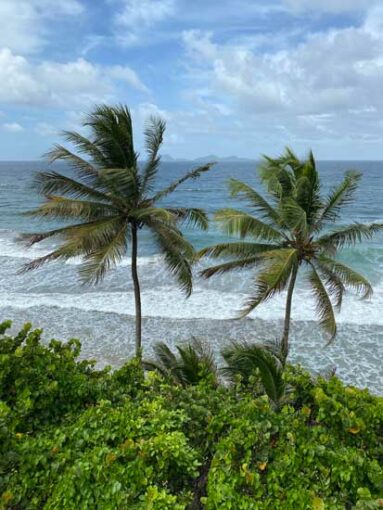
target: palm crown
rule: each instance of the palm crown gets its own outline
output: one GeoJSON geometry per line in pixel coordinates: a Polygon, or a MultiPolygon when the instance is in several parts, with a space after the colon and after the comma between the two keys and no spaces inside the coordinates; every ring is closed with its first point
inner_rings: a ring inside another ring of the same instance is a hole
{"type": "Polygon", "coordinates": [[[138,156],[134,149],[132,123],[129,111],[125,106],[112,107],[98,106],[88,117],[84,124],[91,131],[91,137],[87,138],[76,132],[64,132],[65,140],[75,146],[77,154],[58,144],[48,155],[51,162],[61,160],[70,164],[76,175],[72,177],[53,171],[39,172],[35,180],[37,191],[45,197],[45,203],[29,214],[45,218],[56,218],[71,222],[66,226],[40,233],[26,234],[22,238],[30,245],[57,235],[63,240],[58,248],[26,265],[23,270],[34,269],[47,262],[82,255],[83,262],[79,269],[83,282],[96,283],[104,277],[107,270],[119,261],[127,251],[130,241],[132,258],[132,275],[135,293],[136,315],[136,350],[138,355],[141,348],[141,309],[140,290],[137,269],[138,232],[145,227],[150,229],[168,267],[188,296],[192,289],[192,276],[190,260],[193,256],[193,248],[182,234],[177,225],[179,220],[186,220],[202,228],[207,229],[207,217],[201,209],[161,207],[157,204],[187,179],[196,178],[209,169],[212,164],[207,164],[189,172],[181,178],[160,191],[153,190],[160,163],[159,151],[165,130],[165,123],[159,118],[150,118],[144,133],[148,159],[141,168],[137,163],[138,156]]]}
{"type": "Polygon", "coordinates": [[[292,297],[298,271],[303,265],[308,270],[305,275],[315,296],[320,323],[328,333],[330,341],[336,336],[336,324],[334,307],[340,309],[345,291],[350,288],[364,298],[371,296],[372,288],[367,279],[335,258],[337,251],[343,247],[370,238],[377,232],[383,230],[383,224],[376,223],[368,225],[357,223],[329,230],[329,226],[338,220],[343,206],[351,202],[360,180],[360,174],[356,172],[347,172],[342,182],[326,196],[321,195],[319,176],[312,152],[306,161],[301,161],[288,148],[283,156],[276,159],[265,157],[260,169],[261,178],[266,186],[270,197],[268,201],[250,186],[232,178],[229,185],[232,196],[242,196],[256,215],[235,209],[221,209],[215,216],[222,224],[227,234],[240,236],[240,241],[220,244],[203,249],[198,256],[227,257],[233,259],[203,270],[202,275],[207,278],[233,269],[254,267],[258,270],[255,275],[253,296],[247,301],[240,316],[246,316],[261,303],[288,287],[284,329],[282,340],[283,352],[287,356],[292,297]]]}

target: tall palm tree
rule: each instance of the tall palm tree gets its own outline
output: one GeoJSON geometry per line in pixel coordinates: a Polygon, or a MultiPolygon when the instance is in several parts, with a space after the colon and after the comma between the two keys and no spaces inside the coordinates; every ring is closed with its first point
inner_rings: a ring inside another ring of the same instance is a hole
{"type": "Polygon", "coordinates": [[[301,268],[306,268],[305,276],[309,283],[316,301],[320,325],[329,333],[329,342],[336,336],[336,324],[334,308],[340,309],[345,291],[351,289],[365,299],[372,295],[372,288],[366,278],[336,259],[337,252],[342,248],[370,238],[376,233],[383,230],[383,223],[364,224],[356,223],[336,228],[330,228],[339,218],[343,206],[352,201],[361,176],[358,172],[348,171],[341,183],[332,189],[327,196],[322,196],[319,177],[312,152],[306,161],[302,161],[288,148],[282,158],[265,157],[260,169],[261,179],[266,186],[269,196],[267,200],[246,183],[232,178],[229,183],[231,195],[243,197],[251,210],[223,209],[217,212],[216,218],[223,226],[227,234],[236,236],[241,239],[230,243],[223,243],[203,249],[198,256],[224,257],[233,259],[203,270],[202,275],[206,278],[237,269],[256,267],[254,278],[254,294],[246,303],[240,316],[246,316],[261,303],[287,288],[287,293],[283,333],[281,342],[284,355],[288,355],[292,299],[298,273],[301,268]]]}
{"type": "Polygon", "coordinates": [[[207,216],[201,209],[165,207],[157,205],[186,180],[197,178],[212,167],[210,163],[193,170],[160,191],[153,191],[160,164],[159,150],[162,143],[165,129],[165,122],[158,118],[151,118],[148,122],[144,133],[148,159],[142,167],[138,163],[138,156],[134,148],[132,123],[129,111],[125,106],[110,107],[102,105],[96,107],[83,124],[92,135],[88,138],[76,132],[64,132],[64,138],[78,150],[74,152],[59,144],[48,154],[49,162],[60,160],[69,164],[76,174],[74,178],[52,170],[38,173],[35,179],[35,185],[38,191],[45,199],[45,203],[27,214],[44,218],[65,220],[69,225],[39,233],[25,234],[21,237],[29,246],[54,236],[62,239],[61,245],[50,253],[25,265],[24,270],[35,269],[50,261],[67,259],[79,255],[84,258],[79,270],[82,280],[93,285],[103,279],[108,269],[115,265],[126,253],[130,243],[131,255],[131,272],[134,288],[136,320],[135,343],[137,357],[141,355],[142,338],[141,329],[142,320],[140,288],[137,266],[139,232],[145,227],[151,231],[170,271],[174,274],[183,290],[190,296],[192,288],[192,275],[190,261],[193,255],[193,247],[183,236],[177,225],[180,220],[186,220],[203,229],[207,229],[207,216]]]}

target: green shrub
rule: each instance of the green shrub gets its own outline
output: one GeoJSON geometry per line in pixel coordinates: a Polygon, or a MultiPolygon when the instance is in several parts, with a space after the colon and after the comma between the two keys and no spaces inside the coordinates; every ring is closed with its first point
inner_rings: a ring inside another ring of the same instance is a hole
{"type": "Polygon", "coordinates": [[[370,395],[368,391],[345,386],[337,377],[315,379],[301,368],[288,366],[283,376],[289,388],[288,401],[277,412],[266,394],[258,395],[241,384],[219,386],[209,377],[192,386],[177,385],[155,372],[144,374],[138,360],[132,360],[115,372],[95,370],[92,363],[78,360],[79,346],[78,342],[41,344],[39,331],[33,333],[29,325],[16,337],[4,336],[6,324],[2,332],[0,363],[1,370],[0,435],[0,508],[4,510],[56,510],[81,508],[151,510],[264,510],[365,510],[383,508],[383,398],[370,395]]]}

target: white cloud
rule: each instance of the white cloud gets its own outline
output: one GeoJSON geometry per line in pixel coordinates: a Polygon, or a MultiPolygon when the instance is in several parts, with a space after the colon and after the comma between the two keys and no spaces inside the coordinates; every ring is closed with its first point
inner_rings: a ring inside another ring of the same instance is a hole
{"type": "Polygon", "coordinates": [[[117,29],[116,33],[117,39],[121,44],[129,46],[141,43],[145,37],[153,38],[153,34],[150,30],[153,26],[166,20],[174,14],[176,8],[176,4],[175,0],[122,0],[122,9],[115,15],[114,20],[117,29]]]}
{"type": "Polygon", "coordinates": [[[71,62],[63,63],[44,61],[36,65],[31,64],[25,57],[15,55],[8,49],[1,49],[0,54],[0,103],[7,104],[22,104],[26,105],[60,107],[68,109],[72,106],[86,106],[92,103],[112,99],[116,89],[116,81],[121,81],[140,91],[148,91],[134,71],[127,67],[118,66],[104,67],[93,64],[82,58],[71,62]]]}
{"type": "Polygon", "coordinates": [[[19,133],[25,130],[24,129],[19,123],[14,122],[12,123],[5,123],[2,125],[2,129],[5,131],[12,133],[19,133]]]}
{"type": "Polygon", "coordinates": [[[50,20],[58,16],[79,16],[84,10],[82,4],[76,0],[0,0],[0,47],[7,47],[18,53],[26,54],[33,53],[41,49],[45,42],[46,30],[45,21],[50,20]]]}
{"type": "Polygon", "coordinates": [[[194,31],[185,33],[184,40],[189,56],[195,61],[190,75],[198,82],[201,78],[208,81],[207,86],[220,96],[235,101],[245,112],[260,113],[277,112],[292,115],[313,115],[331,112],[346,112],[352,108],[374,108],[383,111],[383,97],[381,93],[383,82],[383,32],[375,29],[383,18],[383,14],[378,18],[376,11],[361,27],[341,29],[309,35],[305,41],[287,50],[265,53],[258,53],[245,46],[213,43],[211,36],[203,35],[194,31]],[[375,24],[371,28],[371,18],[375,24]]]}
{"type": "Polygon", "coordinates": [[[126,83],[132,87],[142,92],[149,93],[149,89],[145,85],[140,79],[135,71],[125,66],[116,65],[109,68],[108,76],[112,78],[126,83]]]}

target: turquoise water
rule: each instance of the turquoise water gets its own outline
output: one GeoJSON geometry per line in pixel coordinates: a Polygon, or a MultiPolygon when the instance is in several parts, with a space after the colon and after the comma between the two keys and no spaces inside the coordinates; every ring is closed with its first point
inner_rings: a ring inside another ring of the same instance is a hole
{"type": "MultiPolygon", "coordinates": [[[[38,204],[39,199],[31,187],[33,171],[44,168],[42,163],[4,163],[0,165],[0,318],[15,318],[15,327],[25,320],[32,320],[35,325],[45,327],[46,335],[64,339],[75,335],[83,340],[83,355],[97,358],[101,364],[119,364],[132,352],[134,307],[128,257],[110,273],[100,286],[88,288],[80,285],[77,276],[78,260],[52,264],[38,271],[22,275],[15,274],[23,263],[52,249],[52,243],[27,249],[15,242],[18,233],[49,227],[20,214],[38,204]]],[[[141,237],[140,272],[143,294],[144,340],[149,350],[154,341],[165,340],[170,343],[188,339],[191,335],[203,337],[216,348],[231,339],[265,340],[279,337],[284,305],[284,295],[279,296],[258,308],[247,320],[238,321],[232,320],[251,291],[251,272],[246,271],[233,273],[205,282],[196,277],[194,294],[186,301],[166,271],[148,233],[143,232],[141,237]]],[[[318,371],[337,366],[338,373],[347,381],[383,392],[383,378],[381,364],[383,348],[383,235],[372,241],[342,253],[341,258],[368,276],[374,285],[374,295],[369,302],[362,302],[350,295],[346,298],[342,312],[338,315],[339,333],[334,345],[324,349],[325,340],[316,326],[314,305],[304,281],[300,282],[293,305],[292,358],[318,371]]],[[[345,169],[356,168],[364,173],[355,204],[345,209],[342,223],[383,221],[383,162],[320,162],[319,167],[324,188],[329,189],[341,179],[345,169]]],[[[254,163],[226,163],[218,165],[198,180],[186,183],[170,198],[173,205],[202,207],[210,214],[220,207],[241,205],[227,196],[226,182],[230,176],[246,181],[260,189],[254,163]]],[[[213,223],[208,233],[189,230],[185,233],[198,248],[226,239],[213,223]]],[[[160,188],[194,166],[189,163],[165,163],[161,170],[160,188]]]]}

